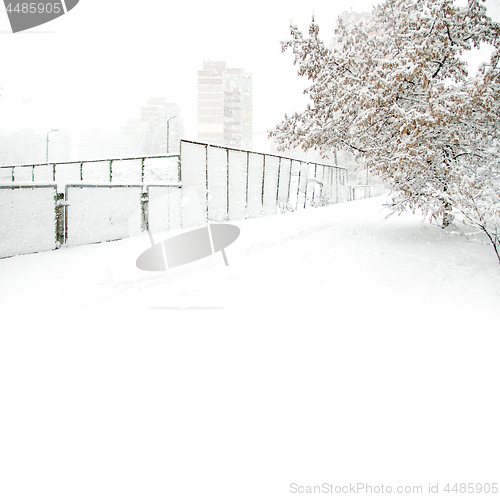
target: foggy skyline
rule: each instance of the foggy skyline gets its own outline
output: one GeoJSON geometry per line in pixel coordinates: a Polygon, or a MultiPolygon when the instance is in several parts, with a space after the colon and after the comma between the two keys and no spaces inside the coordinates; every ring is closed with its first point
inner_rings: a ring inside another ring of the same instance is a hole
{"type": "MultiPolygon", "coordinates": [[[[370,11],[373,0],[361,0],[336,4],[330,1],[298,2],[256,2],[246,9],[225,1],[202,4],[194,9],[187,4],[167,5],[147,0],[139,5],[112,0],[104,4],[95,0],[83,0],[68,14],[38,28],[12,35],[5,10],[0,10],[0,62],[2,69],[0,80],[0,135],[7,135],[21,129],[34,129],[36,133],[43,134],[54,128],[63,129],[72,135],[95,130],[119,134],[121,128],[151,96],[162,96],[180,105],[184,120],[184,138],[196,140],[197,72],[204,60],[223,60],[231,67],[244,67],[253,77],[254,150],[267,149],[267,132],[283,119],[285,113],[301,110],[309,100],[302,93],[309,82],[297,76],[291,52],[281,53],[280,41],[289,39],[290,20],[306,32],[313,14],[320,27],[320,36],[327,44],[333,36],[335,23],[339,14],[352,9],[359,12],[370,11]]],[[[500,19],[500,0],[487,0],[488,14],[496,20],[500,19]]]]}

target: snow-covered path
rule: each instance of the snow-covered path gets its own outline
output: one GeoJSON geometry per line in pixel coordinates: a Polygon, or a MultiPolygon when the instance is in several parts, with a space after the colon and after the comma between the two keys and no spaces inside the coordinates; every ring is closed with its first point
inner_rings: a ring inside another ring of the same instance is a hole
{"type": "MultiPolygon", "coordinates": [[[[386,218],[387,211],[382,208],[383,197],[281,215],[236,222],[241,229],[240,238],[226,250],[230,267],[224,265],[222,255],[218,254],[166,272],[150,273],[135,268],[136,257],[150,245],[148,234],[120,241],[70,248],[0,260],[0,301],[7,311],[17,306],[57,310],[112,309],[115,314],[126,313],[153,314],[157,311],[192,308],[256,313],[263,312],[286,315],[291,312],[310,314],[326,311],[335,315],[337,322],[371,322],[370,314],[376,318],[405,314],[411,320],[420,318],[473,319],[477,324],[496,315],[500,298],[500,269],[491,246],[478,244],[429,224],[410,213],[386,218]]],[[[156,242],[176,233],[154,233],[156,242]]]]}
{"type": "Polygon", "coordinates": [[[446,484],[499,482],[500,406],[498,400],[500,271],[491,248],[454,236],[409,215],[384,219],[380,198],[237,223],[241,228],[240,238],[226,250],[230,266],[226,268],[220,254],[161,274],[143,273],[135,268],[135,258],[150,244],[147,235],[125,240],[0,260],[2,320],[0,334],[0,495],[7,497],[168,496],[191,497],[290,497],[292,484],[303,486],[363,484],[377,486],[421,485],[425,495],[429,484],[440,484],[440,496],[446,484]]]}

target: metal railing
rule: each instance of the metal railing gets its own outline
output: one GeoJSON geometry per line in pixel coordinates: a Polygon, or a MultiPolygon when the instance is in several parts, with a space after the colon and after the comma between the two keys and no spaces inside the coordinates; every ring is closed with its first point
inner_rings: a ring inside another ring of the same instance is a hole
{"type": "Polygon", "coordinates": [[[142,183],[164,181],[179,181],[181,173],[180,168],[180,156],[176,154],[97,160],[57,162],[17,165],[0,165],[0,182],[57,182],[59,192],[64,189],[64,184],[80,182],[113,183],[142,183]]]}

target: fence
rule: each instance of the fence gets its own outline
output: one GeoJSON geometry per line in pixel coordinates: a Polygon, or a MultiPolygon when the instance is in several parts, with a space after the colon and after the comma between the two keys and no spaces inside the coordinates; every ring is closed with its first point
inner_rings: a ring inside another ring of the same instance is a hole
{"type": "Polygon", "coordinates": [[[343,167],[295,159],[277,155],[254,152],[185,140],[181,140],[180,148],[181,164],[181,178],[184,189],[192,189],[197,192],[200,198],[200,205],[205,214],[205,221],[227,221],[272,214],[312,206],[341,202],[347,200],[347,169],[343,167]]]}
{"type": "Polygon", "coordinates": [[[349,200],[354,201],[377,196],[383,195],[385,191],[385,187],[381,185],[359,185],[355,186],[349,186],[349,200]]]}
{"type": "Polygon", "coordinates": [[[56,184],[39,184],[35,186],[22,184],[7,186],[0,185],[0,258],[56,248],[56,184]]]}
{"type": "Polygon", "coordinates": [[[158,232],[201,225],[209,221],[237,220],[367,197],[383,193],[383,187],[363,186],[347,187],[347,169],[343,167],[185,140],[181,140],[179,155],[12,166],[0,166],[0,258],[15,255],[57,248],[63,244],[71,246],[119,239],[135,235],[146,229],[158,232]]]}
{"type": "Polygon", "coordinates": [[[181,205],[180,184],[119,184],[65,184],[65,193],[57,193],[57,184],[22,183],[10,185],[0,185],[0,258],[58,248],[63,244],[72,246],[121,239],[139,234],[147,228],[157,231],[164,231],[181,227],[181,205]]]}

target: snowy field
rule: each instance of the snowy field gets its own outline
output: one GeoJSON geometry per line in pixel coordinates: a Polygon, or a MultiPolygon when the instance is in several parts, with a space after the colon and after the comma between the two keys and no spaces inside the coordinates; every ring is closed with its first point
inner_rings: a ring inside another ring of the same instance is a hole
{"type": "MultiPolygon", "coordinates": [[[[492,248],[432,225],[411,214],[386,218],[382,197],[233,223],[242,228],[240,238],[225,250],[230,266],[225,267],[221,253],[163,273],[146,273],[135,268],[135,260],[150,244],[147,234],[120,241],[62,249],[0,260],[2,321],[0,337],[0,459],[2,496],[289,496],[290,484],[307,485],[365,483],[376,485],[418,485],[499,481],[500,406],[498,401],[500,270],[492,248]]],[[[157,242],[175,233],[154,233],[157,242]]]]}

